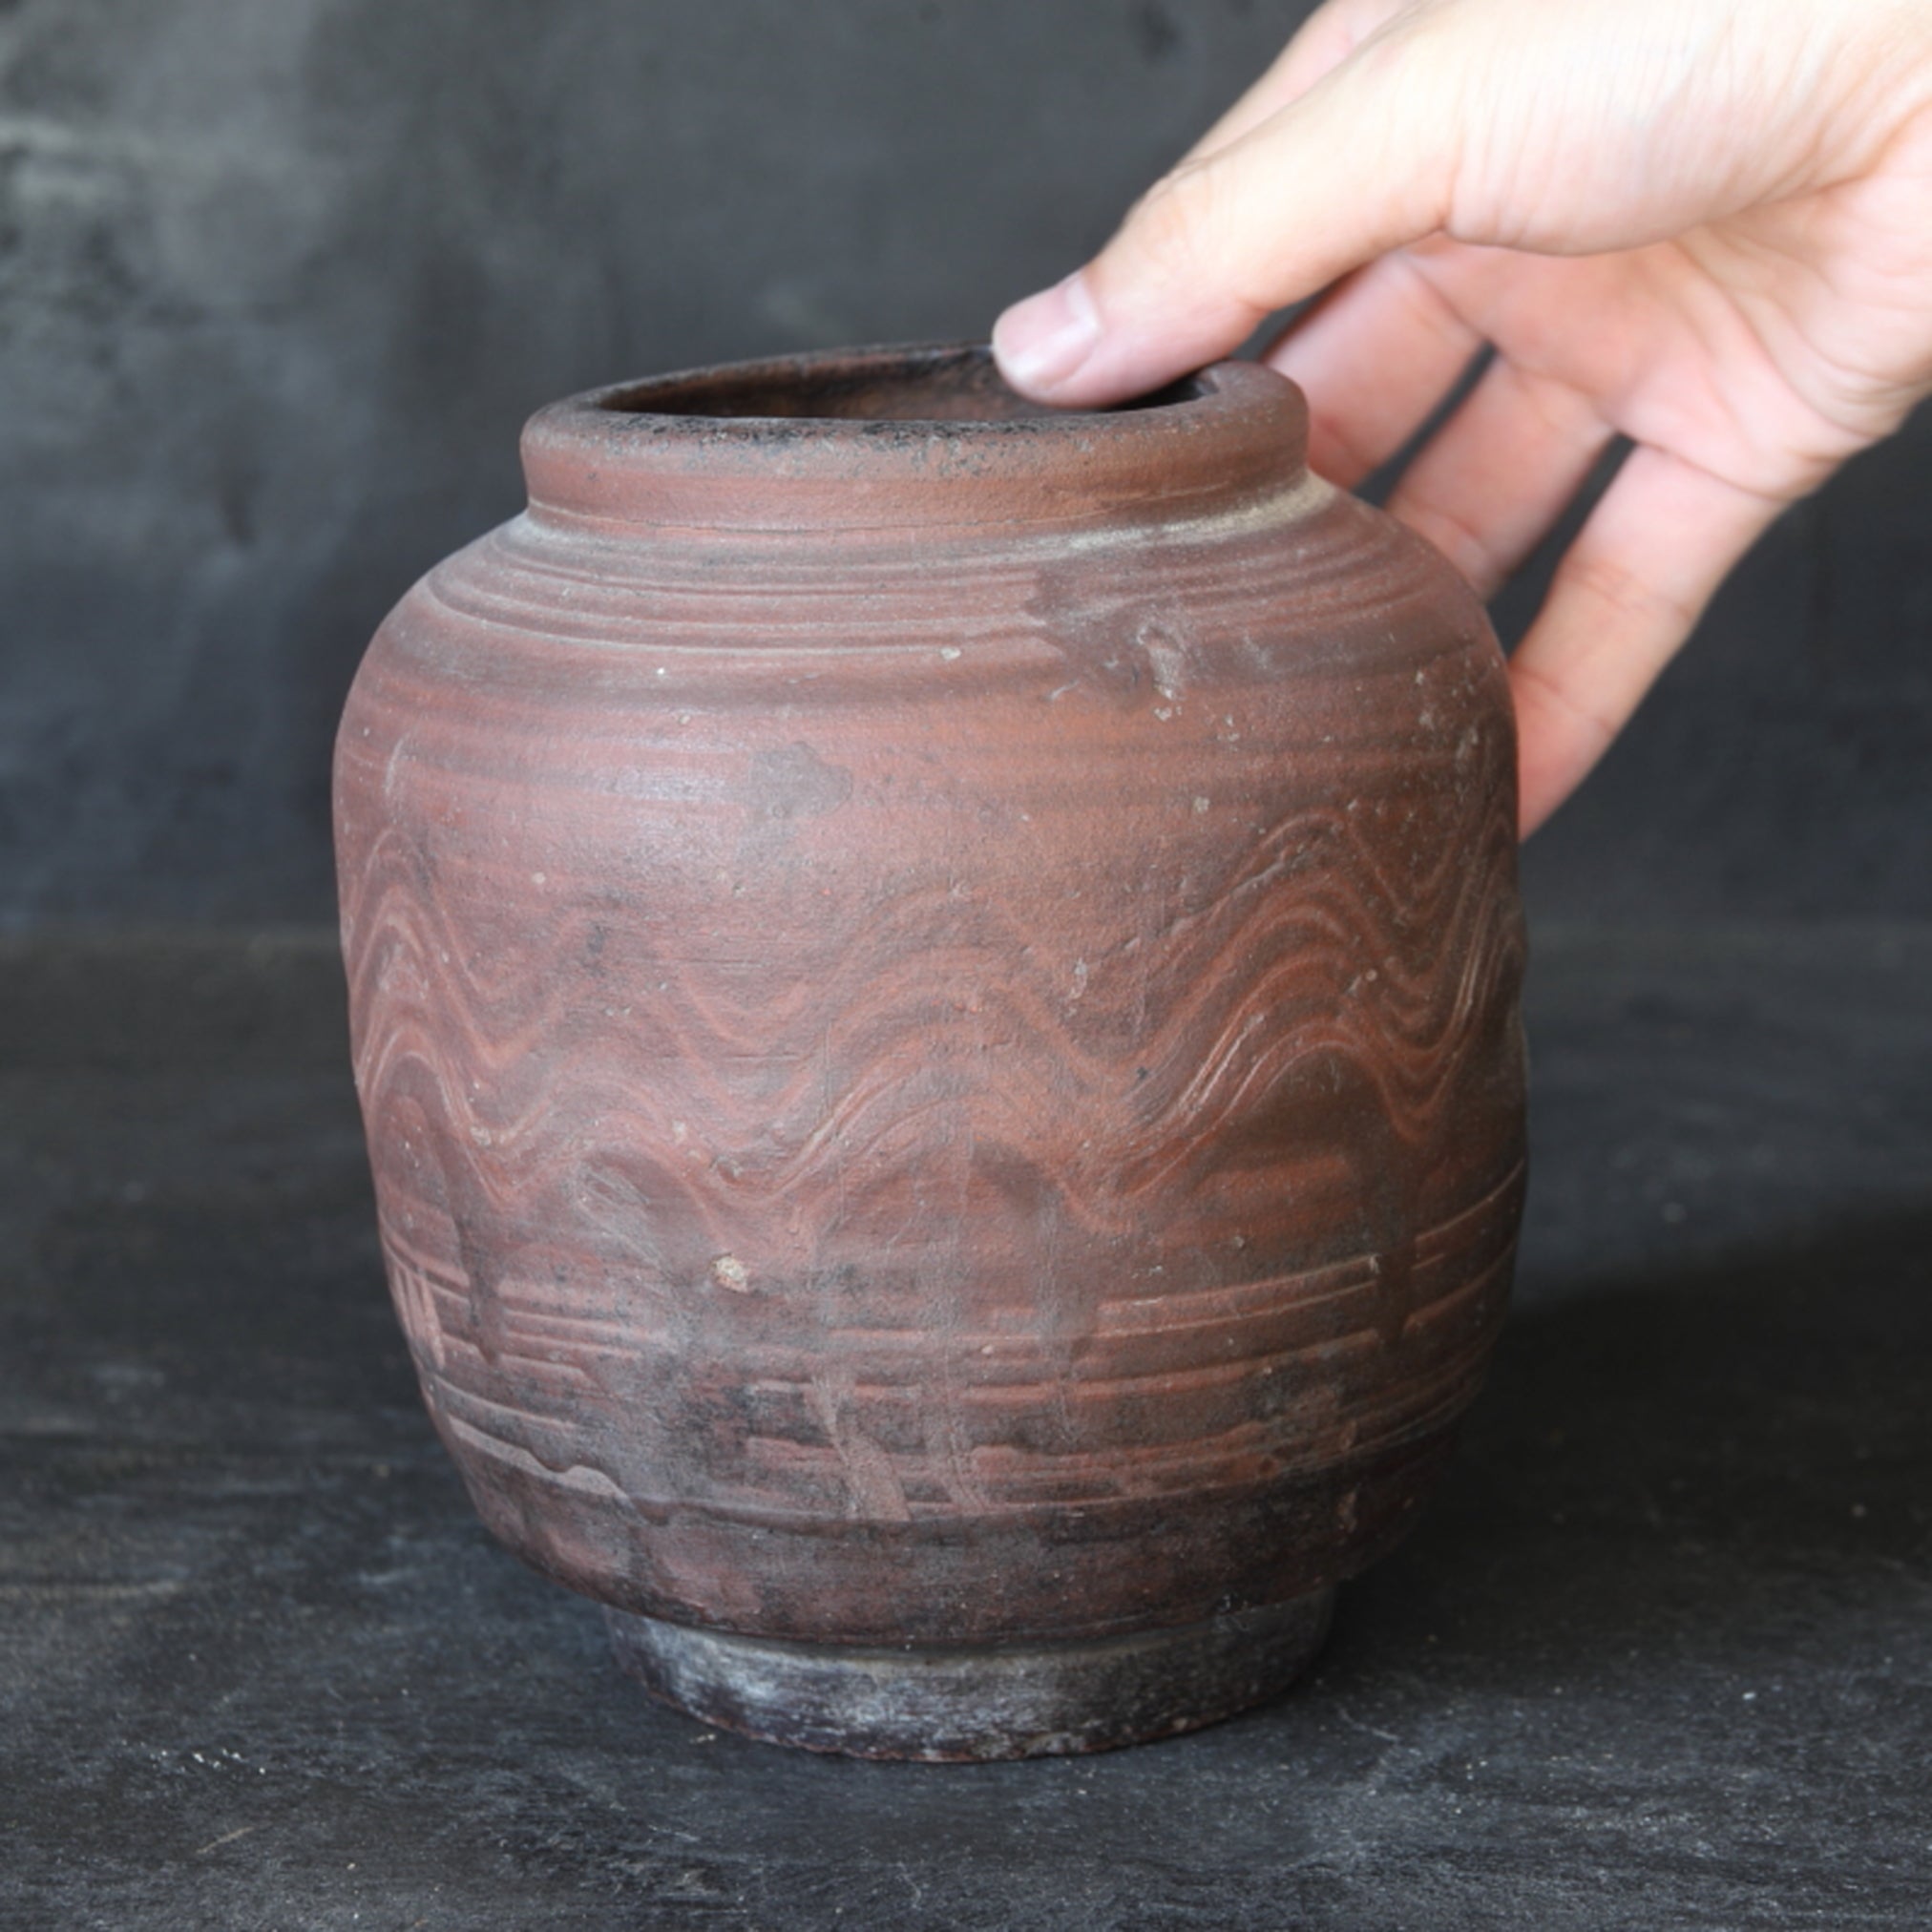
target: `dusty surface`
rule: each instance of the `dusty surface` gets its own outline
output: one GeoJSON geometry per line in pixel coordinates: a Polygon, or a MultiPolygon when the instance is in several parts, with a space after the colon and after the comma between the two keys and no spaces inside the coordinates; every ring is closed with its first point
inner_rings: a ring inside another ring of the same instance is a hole
{"type": "Polygon", "coordinates": [[[613,1670],[597,1609],[526,1572],[487,1539],[429,1430],[386,1298],[326,941],[14,947],[0,967],[0,1917],[11,1927],[1902,1927],[1922,1924],[1932,1855],[1922,1768],[1932,1754],[1932,933],[1848,929],[1619,940],[1544,933],[1533,968],[1534,1178],[1518,1308],[1446,1484],[1414,1541],[1343,1597],[1334,1637],[1309,1682],[1275,1707],[1191,1738],[1099,1759],[966,1769],[895,1768],[794,1755],[713,1734],[654,1705],[613,1670]]]}

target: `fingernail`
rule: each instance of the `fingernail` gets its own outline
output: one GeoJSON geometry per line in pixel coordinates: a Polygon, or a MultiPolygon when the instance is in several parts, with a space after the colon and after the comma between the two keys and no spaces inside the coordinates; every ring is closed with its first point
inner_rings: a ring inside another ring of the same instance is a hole
{"type": "Polygon", "coordinates": [[[1100,319],[1081,274],[1077,272],[1060,283],[1012,306],[998,320],[993,332],[993,346],[1002,371],[1015,387],[1027,390],[1051,388],[1065,380],[1084,362],[1101,337],[1100,319]]]}

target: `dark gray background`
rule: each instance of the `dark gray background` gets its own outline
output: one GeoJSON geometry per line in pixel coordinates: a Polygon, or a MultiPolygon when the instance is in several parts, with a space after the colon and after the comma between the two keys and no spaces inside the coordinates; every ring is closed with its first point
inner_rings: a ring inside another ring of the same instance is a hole
{"type": "Polygon", "coordinates": [[[368,631],[413,576],[518,503],[514,431],[542,400],[625,374],[808,345],[982,333],[1004,301],[1066,270],[1272,52],[1306,9],[1228,0],[0,0],[0,927],[201,922],[202,931],[0,932],[0,1908],[8,1927],[708,1927],[1429,1928],[1919,1927],[1932,1882],[1922,1769],[1932,1752],[1932,572],[1924,540],[1932,421],[1867,458],[1769,538],[1596,781],[1530,849],[1535,1152],[1515,1315],[1445,1489],[1412,1544],[1348,1591],[1335,1641],[1294,1696],[1194,1738],[1103,1758],[929,1774],[766,1751],[652,1707],[607,1664],[595,1607],[527,1574],[486,1539],[428,1428],[385,1300],[328,934],[248,931],[330,917],[326,766],[337,706],[368,631]]]}
{"type": "MultiPolygon", "coordinates": [[[[982,334],[1003,302],[1066,270],[1277,48],[1307,8],[1254,0],[13,0],[0,11],[0,919],[304,921],[330,915],[325,783],[332,722],[363,642],[388,604],[433,559],[517,507],[514,433],[533,406],[574,388],[664,368],[818,344],[982,334]]],[[[1923,538],[1932,433],[1922,420],[1774,533],[1591,788],[1529,852],[1534,909],[1597,919],[1932,914],[1924,829],[1932,819],[1932,577],[1923,538]]]]}

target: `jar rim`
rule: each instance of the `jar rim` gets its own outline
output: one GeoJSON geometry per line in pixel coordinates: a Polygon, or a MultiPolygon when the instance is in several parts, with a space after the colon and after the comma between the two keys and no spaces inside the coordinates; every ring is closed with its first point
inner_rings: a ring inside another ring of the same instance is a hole
{"type": "Polygon", "coordinates": [[[1305,478],[1306,410],[1298,388],[1260,363],[1219,362],[1115,410],[1066,412],[1029,402],[1005,385],[985,344],[956,343],[837,349],[682,370],[584,391],[539,410],[523,431],[523,460],[534,512],[573,520],[708,528],[878,528],[998,522],[1078,524],[1171,513],[1190,501],[1224,503],[1305,478]]]}

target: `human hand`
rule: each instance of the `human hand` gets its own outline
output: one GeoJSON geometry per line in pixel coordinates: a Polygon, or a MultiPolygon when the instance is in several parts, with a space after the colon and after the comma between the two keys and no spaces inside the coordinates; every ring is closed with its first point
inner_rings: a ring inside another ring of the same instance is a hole
{"type": "Polygon", "coordinates": [[[1351,486],[1403,448],[1485,343],[1497,358],[1401,478],[1389,506],[1491,596],[1560,516],[1614,434],[1636,445],[1562,562],[1545,604],[1509,666],[1520,724],[1522,831],[1532,831],[1582,780],[1686,637],[1724,577],[1777,514],[1932,394],[1932,0],[1328,0],[1257,85],[1133,211],[1107,248],[1067,282],[1005,312],[993,340],[1007,379],[1043,402],[1093,408],[1148,389],[1236,347],[1267,315],[1334,284],[1266,353],[1312,398],[1311,462],[1331,480],[1351,486]]]}

